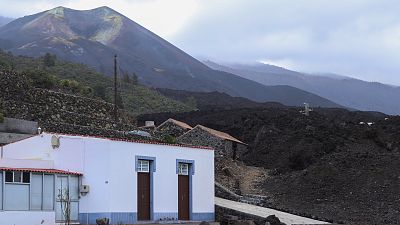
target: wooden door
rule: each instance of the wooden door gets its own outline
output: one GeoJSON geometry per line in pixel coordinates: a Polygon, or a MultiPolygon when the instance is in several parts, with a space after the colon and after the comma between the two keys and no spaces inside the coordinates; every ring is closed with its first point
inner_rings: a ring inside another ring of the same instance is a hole
{"type": "Polygon", "coordinates": [[[189,176],[187,175],[178,175],[178,219],[181,220],[190,220],[189,211],[189,176]]]}
{"type": "Polygon", "coordinates": [[[138,172],[138,177],[137,184],[138,186],[137,191],[137,195],[138,207],[137,205],[138,211],[138,220],[141,221],[146,220],[150,220],[150,173],[146,172],[138,172]]]}

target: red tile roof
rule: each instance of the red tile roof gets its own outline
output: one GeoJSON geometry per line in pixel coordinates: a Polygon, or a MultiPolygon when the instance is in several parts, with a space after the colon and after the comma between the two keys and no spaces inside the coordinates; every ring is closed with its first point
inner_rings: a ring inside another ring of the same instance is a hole
{"type": "Polygon", "coordinates": [[[67,171],[55,169],[48,169],[30,168],[14,168],[4,167],[0,167],[0,171],[13,171],[30,172],[45,173],[60,174],[77,175],[84,175],[81,173],[77,172],[67,171]]]}
{"type": "Polygon", "coordinates": [[[170,118],[164,122],[163,123],[159,125],[159,127],[168,122],[174,123],[176,125],[185,129],[194,129],[191,126],[183,122],[170,118]]]}
{"type": "Polygon", "coordinates": [[[206,146],[197,146],[185,144],[172,144],[160,142],[143,140],[133,140],[118,138],[110,138],[99,136],[95,136],[76,134],[67,134],[59,133],[45,132],[48,134],[60,135],[73,136],[85,137],[92,138],[102,139],[115,141],[130,142],[134,143],[151,144],[159,145],[172,146],[181,147],[192,148],[208,150],[214,150],[213,148],[206,146]]]}
{"type": "Polygon", "coordinates": [[[237,139],[226,133],[209,128],[201,125],[197,125],[195,128],[199,127],[198,128],[203,130],[213,135],[223,139],[228,140],[242,144],[246,145],[245,143],[237,139]]]}

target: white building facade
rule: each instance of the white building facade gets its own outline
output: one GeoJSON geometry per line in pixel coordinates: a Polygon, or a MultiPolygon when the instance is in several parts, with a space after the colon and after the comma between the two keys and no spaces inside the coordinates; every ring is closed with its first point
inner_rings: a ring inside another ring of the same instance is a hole
{"type": "Polygon", "coordinates": [[[62,222],[65,218],[65,197],[69,198],[70,215],[71,221],[83,224],[96,224],[96,219],[103,218],[108,218],[111,224],[132,224],[144,221],[214,221],[214,151],[208,148],[125,141],[91,137],[45,133],[18,142],[3,146],[1,150],[0,169],[0,224],[28,225],[33,224],[53,224],[62,222]]]}

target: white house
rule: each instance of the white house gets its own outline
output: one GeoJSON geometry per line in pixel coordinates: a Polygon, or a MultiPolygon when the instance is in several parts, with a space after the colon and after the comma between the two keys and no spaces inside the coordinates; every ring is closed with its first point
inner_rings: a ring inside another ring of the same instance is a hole
{"type": "Polygon", "coordinates": [[[71,200],[71,220],[83,224],[96,224],[96,218],[110,218],[110,224],[130,224],[146,221],[172,220],[189,221],[214,221],[214,154],[212,149],[203,147],[195,147],[131,141],[72,135],[44,133],[27,139],[1,147],[0,170],[0,225],[20,225],[53,224],[62,222],[65,218],[63,199],[68,196],[71,200]]]}

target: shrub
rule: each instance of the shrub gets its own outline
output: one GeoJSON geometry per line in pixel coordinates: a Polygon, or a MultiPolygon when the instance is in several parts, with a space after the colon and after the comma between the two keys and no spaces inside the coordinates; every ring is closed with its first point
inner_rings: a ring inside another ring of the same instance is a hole
{"type": "Polygon", "coordinates": [[[50,53],[46,53],[44,57],[43,58],[43,64],[47,67],[54,67],[56,64],[56,55],[51,55],[50,53]]]}
{"type": "Polygon", "coordinates": [[[0,98],[0,123],[3,123],[4,121],[4,112],[2,106],[2,101],[0,98]]]}
{"type": "Polygon", "coordinates": [[[48,72],[41,70],[27,70],[29,71],[25,71],[25,75],[28,77],[33,86],[40,88],[51,89],[55,86],[57,80],[55,76],[48,73],[48,72]]]}
{"type": "Polygon", "coordinates": [[[173,144],[177,143],[176,138],[170,135],[166,135],[164,138],[164,142],[171,144],[173,144]]]}

